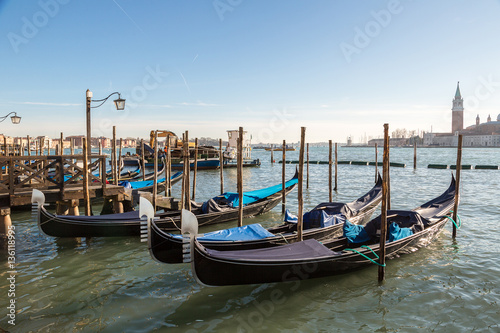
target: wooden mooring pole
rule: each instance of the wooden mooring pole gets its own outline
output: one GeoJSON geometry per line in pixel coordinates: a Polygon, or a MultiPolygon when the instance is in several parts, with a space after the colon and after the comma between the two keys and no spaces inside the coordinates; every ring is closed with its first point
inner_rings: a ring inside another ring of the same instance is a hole
{"type": "Polygon", "coordinates": [[[166,162],[165,169],[165,180],[166,178],[165,187],[165,195],[168,197],[172,196],[171,195],[171,165],[170,144],[170,135],[167,136],[166,147],[166,155],[165,164],[166,162]]]}
{"type": "Polygon", "coordinates": [[[118,185],[117,168],[117,158],[116,139],[116,126],[113,126],[112,148],[112,171],[113,183],[114,185],[118,185]]]}
{"type": "Polygon", "coordinates": [[[274,144],[272,144],[271,147],[271,162],[273,165],[274,161],[274,157],[273,155],[274,149],[274,144]]]}
{"type": "Polygon", "coordinates": [[[157,185],[158,179],[158,131],[155,131],[155,135],[154,136],[155,140],[154,145],[154,166],[153,187],[153,191],[152,204],[154,208],[155,212],[156,210],[156,205],[158,190],[158,183],[157,185]]]}
{"type": "Polygon", "coordinates": [[[185,133],[185,137],[186,157],[186,163],[185,168],[186,166],[186,172],[184,176],[185,180],[186,180],[185,193],[185,201],[186,209],[190,211],[191,211],[190,196],[190,158],[189,139],[188,132],[186,129],[185,133]]]}
{"type": "Polygon", "coordinates": [[[379,144],[375,143],[375,183],[377,183],[378,179],[378,145],[379,144]]]}
{"type": "Polygon", "coordinates": [[[182,167],[183,177],[181,183],[181,197],[180,202],[181,204],[180,209],[185,209],[185,199],[186,173],[186,168],[185,139],[185,135],[183,132],[182,137],[182,147],[181,151],[182,163],[183,169],[182,167]]]}
{"type": "Polygon", "coordinates": [[[306,171],[306,189],[310,188],[309,187],[309,143],[307,143],[307,154],[306,171]]]}
{"type": "Polygon", "coordinates": [[[144,139],[141,139],[141,162],[140,160],[142,171],[142,176],[144,182],[146,178],[146,172],[145,155],[145,146],[144,139]]]}
{"type": "Polygon", "coordinates": [[[463,139],[462,134],[459,134],[458,140],[457,151],[456,174],[456,184],[455,201],[453,211],[453,219],[455,222],[453,225],[452,237],[455,238],[457,233],[457,227],[455,223],[457,223],[458,213],[459,194],[460,186],[461,163],[462,155],[462,143],[463,139]]]}
{"type": "Polygon", "coordinates": [[[415,170],[417,167],[417,148],[416,139],[414,142],[414,153],[413,166],[415,170]]]}
{"type": "Polygon", "coordinates": [[[385,250],[387,229],[387,225],[388,195],[388,184],[389,162],[389,149],[388,124],[384,124],[384,140],[383,163],[383,171],[382,194],[381,221],[380,240],[379,261],[378,278],[379,282],[383,281],[385,277],[385,250]]]}
{"type": "MultiPolygon", "coordinates": [[[[286,158],[286,150],[287,149],[283,148],[282,155],[282,214],[284,214],[286,209],[286,194],[285,192],[286,188],[285,184],[286,180],[285,174],[286,158]]],[[[283,147],[286,147],[286,140],[283,140],[283,147]]]]}
{"type": "Polygon", "coordinates": [[[337,191],[338,185],[338,143],[335,143],[335,181],[334,190],[337,191]]]}
{"type": "Polygon", "coordinates": [[[242,177],[243,165],[243,127],[239,127],[239,134],[237,142],[237,183],[239,198],[239,204],[238,225],[240,228],[243,224],[243,181],[242,177]]]}
{"type": "Polygon", "coordinates": [[[299,157],[299,163],[298,186],[298,212],[297,235],[297,240],[302,242],[303,238],[303,180],[304,162],[305,134],[306,128],[301,126],[300,154],[299,157]]]}
{"type": "Polygon", "coordinates": [[[387,158],[388,162],[387,167],[387,173],[386,177],[384,175],[384,179],[386,178],[387,180],[387,210],[390,210],[391,208],[391,188],[390,183],[391,185],[390,176],[390,169],[391,171],[390,162],[390,138],[389,134],[387,138],[388,144],[387,142],[388,147],[387,152],[387,158]]]}
{"type": "Polygon", "coordinates": [[[329,164],[328,162],[329,168],[329,176],[328,180],[329,188],[329,202],[331,202],[333,201],[333,197],[332,178],[332,173],[333,161],[332,154],[333,147],[332,140],[329,140],[329,164]]]}
{"type": "Polygon", "coordinates": [[[122,162],[122,156],[123,140],[124,139],[120,138],[118,159],[117,176],[118,182],[120,179],[121,170],[122,162]]]}
{"type": "Polygon", "coordinates": [[[90,202],[89,189],[88,162],[88,157],[87,153],[88,153],[87,147],[88,143],[87,142],[87,138],[84,137],[82,141],[83,141],[82,153],[83,155],[83,191],[85,210],[85,215],[87,216],[91,216],[90,202]]]}
{"type": "MultiPolygon", "coordinates": [[[[99,163],[99,174],[101,175],[101,179],[106,179],[106,163],[99,163]],[[102,177],[104,174],[104,178],[102,177]]],[[[98,143],[99,155],[102,155],[102,141],[100,140],[98,140],[98,143]]]]}
{"type": "Polygon", "coordinates": [[[223,167],[223,158],[222,143],[222,139],[219,139],[219,159],[220,167],[219,165],[220,171],[220,192],[221,194],[224,193],[224,186],[223,167]]]}
{"type": "Polygon", "coordinates": [[[193,177],[192,194],[192,198],[193,202],[195,200],[196,190],[197,172],[198,153],[198,138],[195,138],[195,142],[194,159],[194,170],[193,177]]]}
{"type": "Polygon", "coordinates": [[[64,145],[63,132],[61,132],[60,135],[60,155],[64,155],[64,145]]]}

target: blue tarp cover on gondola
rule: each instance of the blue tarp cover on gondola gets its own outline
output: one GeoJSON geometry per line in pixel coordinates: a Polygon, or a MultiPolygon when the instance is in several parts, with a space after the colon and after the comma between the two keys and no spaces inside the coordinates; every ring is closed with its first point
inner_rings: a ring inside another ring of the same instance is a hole
{"type": "Polygon", "coordinates": [[[411,228],[401,228],[398,224],[394,223],[391,223],[389,229],[389,237],[388,241],[391,242],[407,237],[413,235],[413,232],[411,228]]]}
{"type": "MultiPolygon", "coordinates": [[[[318,241],[314,239],[308,239],[301,242],[297,242],[290,244],[275,247],[244,250],[225,251],[221,251],[205,248],[206,253],[217,258],[233,260],[255,260],[259,261],[266,260],[275,260],[279,261],[286,260],[292,260],[307,259],[323,257],[329,257],[336,254],[340,254],[329,249],[318,241]]],[[[258,274],[258,269],[255,273],[258,274]]]]}
{"type": "MultiPolygon", "coordinates": [[[[323,228],[331,226],[337,224],[346,222],[346,216],[338,213],[330,214],[325,210],[319,209],[317,210],[313,210],[304,214],[303,217],[303,229],[305,230],[313,228],[323,228]]],[[[297,223],[298,219],[296,215],[291,214],[289,210],[286,210],[285,215],[284,221],[288,223],[297,223]]]]}
{"type": "MultiPolygon", "coordinates": [[[[282,190],[282,184],[281,184],[258,190],[243,192],[243,205],[247,205],[257,201],[265,198],[278,192],[282,190]]],[[[227,201],[230,207],[235,207],[239,206],[239,196],[237,192],[226,192],[219,196],[212,199],[217,201],[221,197],[227,201]]],[[[299,182],[295,177],[285,183],[285,187],[289,187],[299,182]]]]}
{"type": "Polygon", "coordinates": [[[367,241],[370,240],[370,237],[366,231],[363,226],[353,224],[348,221],[347,220],[344,224],[343,229],[343,236],[346,237],[350,244],[351,243],[362,243],[367,241]]]}
{"type": "MultiPolygon", "coordinates": [[[[227,229],[206,233],[202,236],[196,238],[199,240],[206,241],[243,241],[263,239],[268,237],[272,237],[275,235],[268,231],[259,224],[253,224],[249,225],[227,229]]],[[[175,235],[176,238],[181,238],[183,235],[175,235]]]]}
{"type": "MultiPolygon", "coordinates": [[[[423,230],[427,220],[418,213],[414,211],[388,210],[387,215],[387,223],[389,227],[387,231],[387,240],[390,242],[398,240],[411,235],[419,231],[423,230]]],[[[378,216],[365,225],[366,226],[353,225],[346,221],[343,228],[344,232],[344,237],[346,237],[350,243],[362,243],[375,238],[380,234],[381,216],[378,216]]]]}
{"type": "MultiPolygon", "coordinates": [[[[127,181],[119,182],[119,185],[124,187],[127,188],[138,189],[146,187],[153,186],[154,184],[154,180],[147,180],[145,181],[131,181],[133,182],[127,181]]],[[[183,172],[178,172],[171,176],[171,180],[172,179],[178,178],[176,177],[182,173],[183,172]]],[[[157,179],[157,183],[161,183],[165,182],[165,177],[157,179]]]]}

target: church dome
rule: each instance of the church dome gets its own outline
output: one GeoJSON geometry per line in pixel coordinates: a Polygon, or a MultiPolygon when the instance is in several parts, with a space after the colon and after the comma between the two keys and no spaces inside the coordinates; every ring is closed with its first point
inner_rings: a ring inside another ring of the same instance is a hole
{"type": "Polygon", "coordinates": [[[500,123],[500,113],[497,117],[497,121],[499,121],[500,123]]]}

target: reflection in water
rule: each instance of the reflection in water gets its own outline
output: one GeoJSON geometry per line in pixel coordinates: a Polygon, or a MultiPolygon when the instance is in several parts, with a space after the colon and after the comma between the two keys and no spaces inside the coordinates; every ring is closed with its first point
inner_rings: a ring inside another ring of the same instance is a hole
{"type": "MultiPolygon", "coordinates": [[[[12,219],[19,231],[16,237],[16,290],[17,320],[15,330],[10,328],[5,317],[0,318],[0,327],[15,332],[72,332],[149,332],[155,330],[172,332],[295,331],[413,331],[428,330],[469,331],[475,329],[498,330],[498,289],[496,285],[500,269],[498,263],[497,204],[490,198],[499,197],[498,170],[464,170],[462,174],[462,197],[459,211],[463,225],[454,241],[451,237],[451,224],[426,248],[387,262],[385,282],[379,286],[376,265],[348,275],[296,282],[212,288],[199,286],[192,277],[189,264],[163,265],[151,260],[146,244],[134,238],[55,239],[41,235],[29,212],[14,212],[12,219]]],[[[406,163],[408,168],[391,168],[391,204],[394,209],[412,208],[442,192],[450,181],[450,170],[426,169],[426,163],[455,164],[456,155],[455,149],[418,149],[418,169],[412,170],[413,149],[399,149],[391,150],[391,160],[406,163]]],[[[374,180],[374,168],[369,166],[338,165],[338,192],[334,192],[334,201],[351,201],[372,188],[374,180]]],[[[255,150],[252,154],[263,162],[261,168],[244,168],[245,189],[257,189],[281,182],[281,165],[270,166],[268,152],[255,150]]],[[[328,165],[310,165],[310,188],[304,192],[305,210],[328,200],[328,165]]],[[[215,171],[198,171],[197,201],[203,201],[219,193],[219,172],[215,171]]],[[[500,155],[495,150],[466,149],[463,156],[465,164],[500,164],[500,155]]],[[[339,160],[374,160],[373,148],[339,148],[339,160]]],[[[244,223],[261,223],[268,227],[282,221],[281,204],[267,214],[249,219],[244,223]]],[[[9,301],[5,268],[0,272],[0,308],[5,309],[9,301]]],[[[236,190],[236,169],[226,169],[225,174],[225,190],[236,190]]],[[[328,160],[328,152],[326,148],[311,148],[310,160],[328,160]]],[[[297,212],[297,191],[287,196],[287,206],[293,213],[297,212]]],[[[205,230],[234,227],[237,222],[228,222],[205,230]]],[[[286,165],[287,179],[293,175],[296,165],[286,165]]],[[[298,151],[287,153],[287,158],[298,161],[298,151]]],[[[179,197],[180,185],[175,185],[174,196],[179,197]]],[[[6,268],[6,257],[0,257],[0,264],[6,268]]]]}

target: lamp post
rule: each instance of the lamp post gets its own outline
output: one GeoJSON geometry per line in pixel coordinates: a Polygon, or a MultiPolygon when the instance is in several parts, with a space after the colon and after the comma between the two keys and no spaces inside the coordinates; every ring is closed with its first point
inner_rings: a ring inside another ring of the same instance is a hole
{"type": "Polygon", "coordinates": [[[92,100],[93,93],[87,88],[86,95],[86,123],[87,147],[87,154],[90,159],[91,153],[91,119],[90,112],[91,108],[97,108],[104,104],[113,94],[118,94],[118,99],[114,100],[115,105],[117,110],[124,110],[125,106],[125,99],[121,99],[121,93],[115,92],[107,96],[106,98],[98,100],[92,100]],[[91,106],[91,102],[102,102],[96,106],[91,106]]]}
{"type": "Polygon", "coordinates": [[[10,112],[10,113],[3,117],[0,117],[0,122],[3,122],[9,115],[13,114],[15,115],[11,116],[11,120],[13,124],[19,124],[21,120],[21,117],[17,116],[17,113],[15,112],[10,112]]]}

